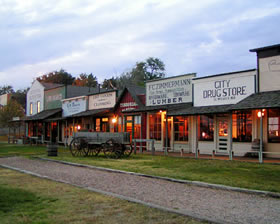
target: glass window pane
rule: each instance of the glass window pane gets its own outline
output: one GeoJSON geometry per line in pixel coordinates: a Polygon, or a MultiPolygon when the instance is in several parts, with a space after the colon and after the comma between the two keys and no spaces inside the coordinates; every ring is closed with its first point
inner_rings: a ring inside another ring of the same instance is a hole
{"type": "Polygon", "coordinates": [[[280,109],[269,109],[268,112],[268,142],[275,143],[280,143],[280,109]]]}

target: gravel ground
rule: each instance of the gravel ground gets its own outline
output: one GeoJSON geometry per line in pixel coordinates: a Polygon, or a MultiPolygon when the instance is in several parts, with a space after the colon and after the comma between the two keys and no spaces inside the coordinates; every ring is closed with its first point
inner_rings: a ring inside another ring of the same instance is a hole
{"type": "Polygon", "coordinates": [[[89,187],[104,191],[113,193],[127,197],[133,198],[144,202],[172,209],[176,209],[177,211],[207,220],[215,221],[221,223],[266,223],[273,224],[280,223],[280,199],[256,195],[237,192],[214,189],[207,188],[172,182],[163,180],[126,174],[116,173],[87,168],[77,167],[48,161],[34,160],[18,157],[10,157],[8,158],[0,158],[0,164],[9,166],[42,175],[57,181],[63,181],[84,187],[89,187]]]}

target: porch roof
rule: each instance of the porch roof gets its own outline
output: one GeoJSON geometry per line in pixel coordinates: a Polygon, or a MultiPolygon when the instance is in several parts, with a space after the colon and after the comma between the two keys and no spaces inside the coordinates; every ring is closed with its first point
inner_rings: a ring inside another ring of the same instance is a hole
{"type": "Polygon", "coordinates": [[[74,114],[66,118],[73,117],[84,117],[91,116],[104,115],[102,114],[106,115],[111,114],[113,110],[113,108],[109,108],[105,109],[101,109],[89,110],[83,112],[77,113],[79,114],[74,114]]]}
{"type": "Polygon", "coordinates": [[[172,110],[176,110],[185,108],[192,107],[192,103],[183,103],[179,104],[174,104],[164,105],[150,106],[146,106],[142,108],[128,111],[124,111],[123,113],[127,113],[144,112],[149,112],[163,110],[168,110],[166,111],[172,110]]]}
{"type": "Polygon", "coordinates": [[[168,111],[167,115],[170,116],[174,116],[193,115],[201,115],[205,114],[224,113],[228,113],[230,112],[229,108],[230,109],[232,105],[223,105],[219,106],[207,106],[195,107],[191,106],[182,108],[181,109],[175,108],[168,111]]]}
{"type": "Polygon", "coordinates": [[[25,121],[43,120],[52,116],[62,111],[61,107],[56,109],[44,110],[41,112],[32,116],[29,116],[25,118],[25,121]]]}
{"type": "Polygon", "coordinates": [[[236,104],[231,107],[231,110],[236,110],[255,109],[261,109],[276,108],[280,108],[280,90],[278,91],[261,92],[253,94],[236,104]]]}

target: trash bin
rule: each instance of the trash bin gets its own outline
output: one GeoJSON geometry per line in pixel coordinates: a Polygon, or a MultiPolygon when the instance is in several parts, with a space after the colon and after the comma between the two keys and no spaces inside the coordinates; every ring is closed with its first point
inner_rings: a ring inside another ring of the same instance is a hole
{"type": "Polygon", "coordinates": [[[50,156],[57,156],[58,149],[58,145],[53,143],[49,143],[48,145],[47,143],[47,155],[50,156]]]}

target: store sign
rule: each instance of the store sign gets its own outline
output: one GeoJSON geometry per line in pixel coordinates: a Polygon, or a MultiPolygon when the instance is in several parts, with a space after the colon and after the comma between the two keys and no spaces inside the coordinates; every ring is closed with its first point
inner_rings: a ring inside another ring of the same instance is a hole
{"type": "Polygon", "coordinates": [[[229,78],[225,77],[209,81],[207,81],[204,78],[201,83],[200,81],[194,83],[194,106],[202,106],[221,105],[234,104],[238,102],[252,94],[255,93],[255,79],[253,74],[249,76],[244,76],[233,78],[229,78]]]}
{"type": "Polygon", "coordinates": [[[86,110],[86,99],[84,98],[80,98],[82,99],[79,99],[63,101],[62,106],[63,111],[63,115],[64,117],[68,116],[82,112],[86,110]]]}
{"type": "Polygon", "coordinates": [[[116,100],[116,92],[107,92],[109,93],[105,93],[93,95],[89,96],[89,108],[90,110],[95,109],[111,108],[115,106],[116,100]]]}
{"type": "Polygon", "coordinates": [[[135,102],[123,102],[125,103],[120,103],[120,107],[122,112],[126,111],[130,111],[136,109],[138,106],[139,105],[135,102]]]}
{"type": "Polygon", "coordinates": [[[47,96],[46,99],[47,102],[58,101],[62,100],[62,95],[60,92],[59,94],[51,95],[47,96]]]}
{"type": "Polygon", "coordinates": [[[192,100],[192,78],[196,75],[192,74],[190,75],[179,76],[177,77],[158,80],[146,83],[146,105],[148,106],[152,106],[183,103],[191,102],[192,100]]]}

